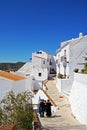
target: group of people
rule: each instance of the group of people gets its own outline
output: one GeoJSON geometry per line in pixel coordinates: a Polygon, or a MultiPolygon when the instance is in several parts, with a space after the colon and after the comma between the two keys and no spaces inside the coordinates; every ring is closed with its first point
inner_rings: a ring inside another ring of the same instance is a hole
{"type": "Polygon", "coordinates": [[[44,117],[44,114],[45,112],[47,117],[51,117],[51,107],[52,105],[50,101],[49,100],[45,101],[47,100],[41,100],[39,107],[39,109],[40,117],[44,117]]]}

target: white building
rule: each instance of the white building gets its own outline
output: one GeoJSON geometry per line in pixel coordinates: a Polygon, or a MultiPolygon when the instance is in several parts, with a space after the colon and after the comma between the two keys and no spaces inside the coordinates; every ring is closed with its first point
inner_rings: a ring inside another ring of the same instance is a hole
{"type": "Polygon", "coordinates": [[[0,71],[0,101],[8,92],[12,91],[16,94],[21,93],[19,92],[23,92],[28,90],[29,91],[33,90],[34,84],[33,77],[30,77],[26,78],[22,76],[17,75],[2,71],[0,71]]]}
{"type": "Polygon", "coordinates": [[[32,66],[33,64],[32,74],[35,78],[37,80],[43,81],[54,75],[56,73],[56,69],[55,58],[53,55],[46,53],[48,52],[41,51],[37,51],[39,52],[32,53],[32,66]]]}
{"type": "MultiPolygon", "coordinates": [[[[80,72],[83,67],[83,64],[80,64],[84,62],[84,58],[83,58],[87,52],[87,35],[83,36],[82,33],[80,33],[78,38],[73,39],[66,41],[62,42],[61,45],[60,49],[57,50],[57,64],[56,62],[57,70],[57,77],[59,73],[63,75],[63,78],[66,78],[66,81],[65,79],[60,81],[62,82],[60,83],[61,85],[59,89],[61,90],[59,91],[70,91],[71,89],[74,76],[74,71],[77,67],[78,68],[80,72]]],[[[58,82],[60,82],[59,80],[58,82]]]]}
{"type": "MultiPolygon", "coordinates": [[[[40,88],[41,86],[42,88],[42,81],[43,81],[55,75],[56,73],[56,59],[55,59],[56,57],[52,55],[47,53],[47,52],[40,50],[40,51],[32,53],[32,61],[30,62],[28,62],[15,73],[21,75],[22,75],[27,77],[32,76],[34,77],[34,81],[38,83],[40,88]]],[[[37,88],[37,85],[36,86],[37,88]]]]}

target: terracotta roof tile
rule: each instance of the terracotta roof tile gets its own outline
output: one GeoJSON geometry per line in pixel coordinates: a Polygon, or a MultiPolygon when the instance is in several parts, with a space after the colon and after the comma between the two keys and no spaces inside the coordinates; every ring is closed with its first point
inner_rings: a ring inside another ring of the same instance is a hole
{"type": "Polygon", "coordinates": [[[6,78],[12,80],[16,81],[25,79],[25,77],[14,74],[3,71],[0,71],[0,77],[6,78]]]}

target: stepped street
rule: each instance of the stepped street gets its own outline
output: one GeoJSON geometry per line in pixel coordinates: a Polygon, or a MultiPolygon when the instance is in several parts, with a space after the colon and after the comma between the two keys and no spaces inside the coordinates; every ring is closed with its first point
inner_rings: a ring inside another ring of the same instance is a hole
{"type": "Polygon", "coordinates": [[[69,102],[67,97],[58,92],[57,88],[56,87],[56,80],[55,78],[51,80],[50,79],[47,83],[47,86],[48,90],[46,90],[49,95],[54,101],[56,103],[58,107],[56,112],[52,113],[52,117],[48,118],[45,114],[45,117],[41,118],[43,117],[38,117],[40,118],[41,126],[42,124],[41,130],[87,130],[87,126],[83,125],[80,124],[73,115],[71,111],[69,102]]]}

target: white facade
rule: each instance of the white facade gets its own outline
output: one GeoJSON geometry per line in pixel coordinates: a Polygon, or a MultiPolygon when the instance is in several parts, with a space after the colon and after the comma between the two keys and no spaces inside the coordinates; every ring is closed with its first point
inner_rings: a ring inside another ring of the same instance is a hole
{"type": "Polygon", "coordinates": [[[72,87],[72,88],[69,99],[71,106],[71,108],[72,112],[78,121],[82,124],[83,124],[87,125],[87,74],[74,73],[74,81],[72,87]]]}
{"type": "Polygon", "coordinates": [[[33,53],[32,54],[32,63],[33,69],[32,70],[32,74],[35,78],[37,80],[42,81],[46,79],[47,79],[48,74],[47,67],[47,56],[45,52],[41,51],[33,53]]]}
{"type": "MultiPolygon", "coordinates": [[[[57,76],[60,73],[61,74],[65,77],[69,79],[70,81],[71,79],[69,86],[69,92],[72,87],[73,80],[74,76],[74,71],[77,67],[78,68],[80,72],[81,70],[82,69],[84,65],[80,64],[83,63],[84,63],[84,58],[83,58],[87,52],[87,35],[85,36],[80,35],[78,38],[72,39],[61,43],[61,47],[57,52],[57,61],[56,59],[57,63],[56,62],[57,70],[57,76]]],[[[67,87],[66,84],[66,80],[65,83],[65,87],[67,87]]]]}
{"type": "Polygon", "coordinates": [[[67,95],[65,96],[69,96],[71,89],[72,88],[71,83],[72,83],[70,79],[61,79],[57,78],[56,81],[56,86],[59,92],[63,92],[63,93],[67,95]]]}
{"type": "Polygon", "coordinates": [[[35,84],[34,83],[33,77],[29,77],[29,78],[24,79],[26,80],[21,80],[14,82],[13,83],[12,90],[15,94],[20,93],[25,91],[29,91],[33,90],[35,84]]]}
{"type": "Polygon", "coordinates": [[[43,80],[48,79],[49,76],[50,78],[51,74],[54,74],[52,73],[56,72],[56,70],[55,57],[51,55],[46,52],[42,51],[39,51],[32,54],[32,60],[33,70],[32,75],[36,78],[34,79],[45,81],[43,80]]]}
{"type": "Polygon", "coordinates": [[[65,72],[66,76],[70,78],[71,79],[73,79],[74,74],[74,70],[77,68],[81,70],[83,67],[84,66],[80,64],[84,62],[84,60],[83,55],[84,57],[87,52],[87,35],[85,36],[80,35],[79,37],[71,40],[66,41],[61,43],[61,47],[57,52],[57,75],[59,72],[64,75],[65,72]]]}
{"type": "Polygon", "coordinates": [[[67,77],[69,76],[69,54],[71,53],[69,52],[69,47],[71,46],[68,44],[67,46],[64,47],[64,48],[62,48],[57,52],[57,58],[56,58],[57,59],[57,75],[59,72],[60,74],[64,75],[64,73],[66,73],[67,77]],[[64,64],[66,68],[64,68],[64,64]],[[63,71],[66,71],[66,72],[63,71]],[[65,59],[64,58],[65,58],[65,59]],[[67,59],[66,59],[67,58],[67,59]],[[67,62],[66,61],[67,61],[67,62]],[[66,70],[65,70],[66,69],[66,70]]]}
{"type": "Polygon", "coordinates": [[[5,97],[6,95],[9,91],[11,91],[13,83],[11,80],[0,78],[0,100],[3,99],[4,95],[5,97]]]}
{"type": "Polygon", "coordinates": [[[33,89],[36,85],[33,79],[33,77],[23,78],[23,76],[21,80],[21,77],[20,76],[11,74],[6,72],[1,71],[0,75],[1,73],[0,78],[0,101],[3,97],[4,99],[4,95],[5,97],[7,93],[11,91],[12,91],[16,94],[29,90],[28,91],[34,90],[33,89]],[[20,78],[19,80],[16,78],[20,78]],[[7,75],[6,77],[4,76],[7,75]]]}
{"type": "Polygon", "coordinates": [[[22,75],[27,77],[30,76],[34,76],[35,80],[42,81],[43,81],[54,75],[56,72],[56,60],[55,56],[52,55],[47,53],[47,52],[40,50],[40,51],[32,53],[32,61],[30,62],[25,63],[25,65],[19,69],[16,73],[17,74],[22,75]]]}
{"type": "Polygon", "coordinates": [[[4,98],[4,95],[5,97],[7,93],[11,91],[13,91],[15,94],[25,91],[25,80],[19,81],[15,81],[4,78],[0,78],[0,100],[4,98]]]}

